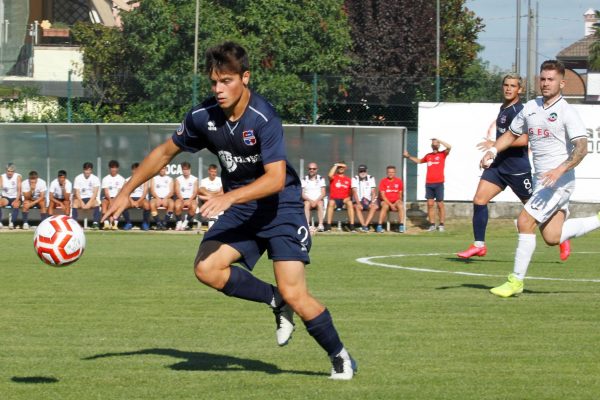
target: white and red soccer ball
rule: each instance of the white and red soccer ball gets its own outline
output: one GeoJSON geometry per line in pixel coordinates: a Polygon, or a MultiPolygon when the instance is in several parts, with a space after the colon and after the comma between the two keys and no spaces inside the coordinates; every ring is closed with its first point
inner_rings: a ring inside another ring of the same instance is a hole
{"type": "Polygon", "coordinates": [[[81,256],[85,248],[85,236],[82,228],[75,220],[65,215],[49,217],[40,223],[35,232],[34,237],[34,248],[37,254],[42,261],[52,266],[66,266],[78,260],[81,256]]]}

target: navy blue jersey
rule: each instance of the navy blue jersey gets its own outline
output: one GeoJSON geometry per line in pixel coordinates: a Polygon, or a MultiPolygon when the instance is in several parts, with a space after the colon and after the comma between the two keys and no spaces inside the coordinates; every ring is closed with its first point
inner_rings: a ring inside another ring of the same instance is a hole
{"type": "MultiPolygon", "coordinates": [[[[491,167],[496,167],[503,174],[521,174],[531,171],[528,155],[528,146],[522,146],[518,147],[511,147],[499,153],[491,167]]],[[[523,108],[523,105],[520,101],[510,106],[505,108],[500,107],[500,111],[496,120],[496,140],[502,136],[505,132],[509,130],[510,125],[513,120],[523,108]]]]}
{"type": "Polygon", "coordinates": [[[234,205],[233,208],[246,212],[273,213],[276,209],[278,213],[297,212],[298,208],[302,208],[300,179],[287,160],[281,120],[269,102],[251,91],[249,103],[241,118],[236,121],[229,121],[213,96],[188,112],[184,120],[172,137],[175,144],[185,151],[196,152],[205,148],[218,156],[222,171],[221,175],[223,186],[225,192],[250,184],[265,173],[263,165],[283,160],[286,162],[286,172],[285,187],[282,192],[244,204],[234,205]]]}

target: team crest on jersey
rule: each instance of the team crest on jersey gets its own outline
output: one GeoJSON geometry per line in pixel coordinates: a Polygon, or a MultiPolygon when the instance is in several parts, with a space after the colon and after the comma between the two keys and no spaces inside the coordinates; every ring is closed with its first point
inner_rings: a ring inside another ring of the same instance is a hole
{"type": "Polygon", "coordinates": [[[251,146],[255,145],[257,141],[255,136],[253,130],[249,130],[247,131],[243,131],[242,136],[243,140],[246,145],[251,146]]]}
{"type": "Polygon", "coordinates": [[[184,127],[184,123],[182,122],[179,126],[176,131],[176,134],[180,136],[183,134],[185,128],[184,127]]]}
{"type": "Polygon", "coordinates": [[[557,117],[557,113],[554,112],[550,114],[548,118],[549,121],[552,122],[556,121],[557,117]]]}
{"type": "Polygon", "coordinates": [[[507,117],[506,115],[502,115],[500,119],[500,123],[503,124],[506,122],[507,117]]]}
{"type": "Polygon", "coordinates": [[[210,120],[209,120],[207,124],[207,129],[210,131],[216,131],[217,129],[214,121],[210,120]]]}

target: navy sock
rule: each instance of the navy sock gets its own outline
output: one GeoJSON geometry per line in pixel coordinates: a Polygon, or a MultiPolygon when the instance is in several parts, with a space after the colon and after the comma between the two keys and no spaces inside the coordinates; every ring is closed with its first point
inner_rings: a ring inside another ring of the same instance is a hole
{"type": "Polygon", "coordinates": [[[473,210],[474,210],[472,219],[474,236],[475,241],[485,241],[485,235],[488,219],[488,209],[487,205],[481,205],[473,204],[473,210]]]}
{"type": "Polygon", "coordinates": [[[2,208],[0,208],[0,223],[2,220],[2,208]]]}
{"type": "Polygon", "coordinates": [[[76,208],[72,208],[72,218],[75,220],[79,219],[78,218],[78,209],[76,208]]]}
{"type": "Polygon", "coordinates": [[[22,219],[23,223],[28,223],[28,212],[22,212],[22,219]]]}
{"type": "Polygon", "coordinates": [[[230,266],[230,278],[225,285],[220,291],[229,296],[257,302],[261,302],[266,304],[271,305],[275,290],[275,287],[257,278],[244,268],[234,266],[230,266]]]}
{"type": "Polygon", "coordinates": [[[148,223],[149,223],[150,211],[146,210],[144,210],[143,213],[143,222],[148,223]]]}
{"type": "Polygon", "coordinates": [[[41,213],[40,216],[41,221],[45,220],[48,216],[48,214],[46,213],[41,213]]]}
{"type": "Polygon", "coordinates": [[[19,208],[13,208],[11,214],[11,221],[14,223],[16,223],[17,217],[18,219],[19,208]]]}
{"type": "Polygon", "coordinates": [[[99,223],[101,215],[100,211],[100,207],[95,207],[94,210],[93,214],[93,218],[94,222],[99,223]]]}
{"type": "Polygon", "coordinates": [[[125,220],[126,225],[127,224],[130,224],[131,222],[130,218],[130,214],[128,210],[126,210],[123,212],[123,216],[125,220]]]}
{"type": "Polygon", "coordinates": [[[331,357],[339,354],[344,347],[335,328],[329,311],[326,308],[319,316],[309,321],[303,321],[306,327],[308,332],[327,353],[331,357]]]}

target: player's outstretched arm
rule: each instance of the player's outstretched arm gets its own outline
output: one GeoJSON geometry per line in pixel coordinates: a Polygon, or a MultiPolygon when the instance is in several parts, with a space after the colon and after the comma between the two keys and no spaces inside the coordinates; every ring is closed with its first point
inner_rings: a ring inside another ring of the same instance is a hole
{"type": "Polygon", "coordinates": [[[133,174],[130,180],[126,182],[115,199],[111,203],[109,208],[103,216],[101,222],[110,218],[117,219],[121,214],[129,205],[129,197],[132,191],[146,181],[155,175],[181,151],[179,147],[169,138],[162,144],[158,146],[148,154],[133,174]]]}
{"type": "Polygon", "coordinates": [[[241,204],[260,199],[277,193],[283,190],[285,186],[286,168],[286,164],[285,160],[281,160],[264,165],[265,173],[253,182],[247,185],[220,195],[208,199],[200,208],[200,212],[203,217],[213,217],[226,210],[234,204],[241,204]]]}
{"type": "Polygon", "coordinates": [[[502,135],[496,142],[495,145],[488,149],[488,151],[484,155],[480,163],[480,168],[488,168],[493,160],[499,152],[503,151],[512,146],[512,145],[517,139],[519,137],[509,130],[502,135]]]}

